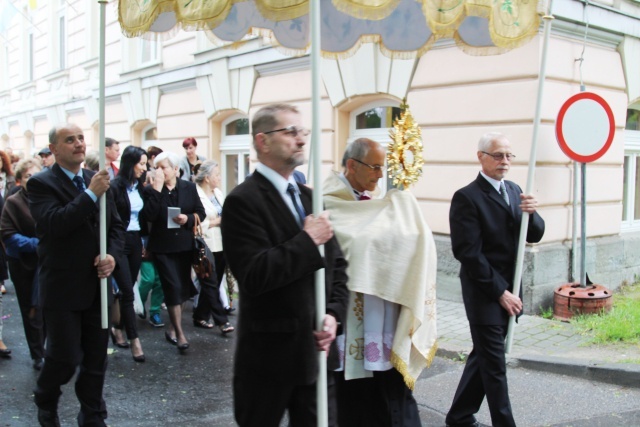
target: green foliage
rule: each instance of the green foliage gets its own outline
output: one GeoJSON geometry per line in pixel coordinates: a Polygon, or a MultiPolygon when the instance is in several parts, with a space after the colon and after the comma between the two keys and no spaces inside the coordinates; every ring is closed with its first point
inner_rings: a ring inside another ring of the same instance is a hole
{"type": "Polygon", "coordinates": [[[554,315],[553,311],[553,307],[549,307],[545,308],[541,306],[539,307],[540,313],[540,315],[542,318],[550,320],[553,319],[553,315],[554,315]]]}
{"type": "Polygon", "coordinates": [[[612,343],[616,342],[635,343],[640,343],[640,285],[637,281],[632,285],[622,286],[617,294],[613,295],[613,305],[610,313],[604,313],[588,315],[578,315],[572,318],[571,322],[579,330],[589,333],[594,336],[594,342],[599,343],[612,343]]]}

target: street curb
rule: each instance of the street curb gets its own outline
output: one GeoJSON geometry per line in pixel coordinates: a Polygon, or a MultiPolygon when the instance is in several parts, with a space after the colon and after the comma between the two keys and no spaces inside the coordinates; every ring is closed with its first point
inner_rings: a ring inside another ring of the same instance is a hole
{"type": "MultiPolygon", "coordinates": [[[[598,362],[585,359],[571,359],[559,357],[534,355],[525,355],[511,356],[507,355],[507,365],[511,367],[517,367],[532,370],[568,376],[627,387],[640,388],[640,365],[635,364],[598,362]]],[[[470,350],[438,348],[436,356],[464,362],[470,350]]]]}
{"type": "Polygon", "coordinates": [[[570,376],[595,381],[635,388],[640,388],[640,366],[632,364],[616,363],[608,363],[586,360],[570,360],[566,358],[532,355],[524,355],[514,358],[508,359],[508,365],[516,367],[570,376]]]}

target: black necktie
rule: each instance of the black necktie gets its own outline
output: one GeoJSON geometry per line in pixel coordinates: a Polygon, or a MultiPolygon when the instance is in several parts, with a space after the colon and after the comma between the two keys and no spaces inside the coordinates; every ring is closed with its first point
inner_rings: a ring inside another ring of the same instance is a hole
{"type": "Polygon", "coordinates": [[[302,228],[303,226],[305,217],[306,217],[304,210],[298,203],[295,196],[295,189],[293,185],[289,184],[287,188],[287,191],[292,199],[293,205],[299,217],[299,224],[302,228]]]}
{"type": "Polygon", "coordinates": [[[77,176],[74,176],[72,180],[80,192],[82,192],[85,190],[84,181],[81,177],[76,175],[77,176]]]}
{"type": "Polygon", "coordinates": [[[507,194],[505,185],[503,181],[501,181],[500,184],[500,193],[503,198],[507,204],[508,205],[510,205],[508,194],[507,194]]]}

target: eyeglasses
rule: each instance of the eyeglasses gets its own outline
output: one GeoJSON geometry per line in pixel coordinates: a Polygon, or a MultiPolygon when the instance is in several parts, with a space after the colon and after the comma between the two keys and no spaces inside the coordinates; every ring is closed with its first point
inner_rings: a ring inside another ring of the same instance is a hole
{"type": "Polygon", "coordinates": [[[382,171],[384,166],[378,165],[371,165],[354,158],[349,158],[367,167],[373,171],[378,172],[382,171]]]}
{"type": "Polygon", "coordinates": [[[500,161],[504,158],[509,161],[513,160],[516,156],[514,154],[510,153],[489,153],[484,151],[480,151],[484,154],[491,156],[494,160],[499,161],[500,161]]]}
{"type": "Polygon", "coordinates": [[[292,125],[287,127],[279,129],[263,132],[263,134],[269,134],[277,132],[283,132],[286,134],[295,138],[299,135],[303,138],[306,138],[310,134],[310,130],[305,128],[300,128],[292,125]]]}

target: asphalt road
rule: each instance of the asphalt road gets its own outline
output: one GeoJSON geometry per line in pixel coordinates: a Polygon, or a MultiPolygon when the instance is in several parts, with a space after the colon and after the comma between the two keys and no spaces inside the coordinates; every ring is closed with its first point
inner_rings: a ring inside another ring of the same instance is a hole
{"type": "MultiPolygon", "coordinates": [[[[139,331],[147,360],[144,364],[134,363],[128,350],[119,349],[110,355],[105,390],[110,426],[143,427],[176,425],[193,426],[234,426],[231,382],[234,336],[224,337],[216,330],[197,329],[192,326],[190,308],[184,313],[184,325],[191,347],[186,355],[180,355],[175,348],[164,340],[163,330],[153,328],[145,321],[139,320],[139,331]]],[[[509,372],[509,384],[516,421],[520,427],[545,426],[590,427],[640,426],[640,388],[628,388],[570,377],[513,367],[509,372]]],[[[4,341],[13,351],[12,359],[0,359],[0,426],[23,427],[37,426],[36,415],[32,392],[37,373],[32,369],[14,294],[11,289],[4,299],[4,334],[4,341]]],[[[424,426],[444,427],[444,417],[450,404],[463,367],[461,362],[437,357],[430,369],[425,370],[415,389],[424,426]]],[[[74,393],[73,381],[63,389],[59,412],[63,426],[74,426],[79,406],[74,393]]],[[[478,415],[478,420],[485,425],[491,425],[486,404],[478,415]]],[[[167,312],[162,312],[163,319],[167,322],[167,312]]]]}

